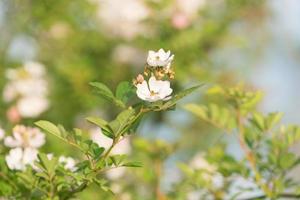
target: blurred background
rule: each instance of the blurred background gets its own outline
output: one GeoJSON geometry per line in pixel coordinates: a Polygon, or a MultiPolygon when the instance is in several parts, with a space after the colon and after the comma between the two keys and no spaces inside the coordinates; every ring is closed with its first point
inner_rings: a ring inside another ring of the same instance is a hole
{"type": "MultiPolygon", "coordinates": [[[[91,138],[96,129],[84,121],[85,116],[98,115],[110,121],[120,110],[98,97],[87,84],[92,81],[102,82],[114,89],[119,82],[125,80],[130,81],[144,69],[148,50],[156,50],[163,48],[175,54],[174,66],[177,78],[171,83],[176,91],[203,82],[207,84],[202,91],[182,101],[204,103],[209,100],[203,94],[207,88],[215,84],[231,86],[242,82],[250,88],[264,91],[264,100],[260,106],[262,111],[285,111],[284,122],[299,123],[300,99],[299,89],[300,81],[300,2],[296,0],[279,1],[275,0],[150,0],[0,0],[0,90],[2,97],[0,101],[0,125],[9,131],[16,124],[32,125],[39,118],[62,124],[68,128],[79,127],[91,132],[91,138]]],[[[122,200],[137,199],[157,199],[157,193],[168,193],[173,190],[173,184],[180,179],[180,173],[176,163],[189,161],[193,156],[222,141],[229,143],[227,150],[237,158],[241,157],[234,139],[223,136],[220,132],[181,109],[179,105],[176,111],[154,114],[145,119],[137,133],[130,138],[126,151],[131,153],[132,158],[140,161],[147,166],[139,169],[131,169],[108,176],[117,195],[103,194],[93,187],[83,194],[81,199],[118,199],[122,200]],[[157,166],[161,169],[158,175],[157,166]]],[[[45,152],[61,153],[76,157],[76,152],[47,134],[47,143],[44,147],[45,152]]]]}

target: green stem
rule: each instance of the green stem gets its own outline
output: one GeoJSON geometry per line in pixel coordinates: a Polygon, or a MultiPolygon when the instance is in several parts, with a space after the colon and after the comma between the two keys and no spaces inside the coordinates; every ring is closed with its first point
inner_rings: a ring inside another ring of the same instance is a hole
{"type": "Polygon", "coordinates": [[[245,133],[244,129],[243,120],[241,113],[239,109],[238,108],[236,113],[237,115],[237,122],[239,134],[239,142],[242,149],[245,153],[246,158],[250,164],[250,166],[254,172],[255,178],[256,183],[258,184],[268,197],[272,198],[272,191],[269,190],[268,186],[263,183],[262,182],[262,177],[256,167],[256,160],[255,156],[245,141],[245,133]]]}

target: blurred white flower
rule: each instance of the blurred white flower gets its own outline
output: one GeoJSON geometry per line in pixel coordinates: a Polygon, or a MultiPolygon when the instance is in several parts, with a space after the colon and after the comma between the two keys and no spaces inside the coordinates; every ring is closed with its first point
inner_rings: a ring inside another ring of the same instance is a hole
{"type": "Polygon", "coordinates": [[[18,125],[14,127],[12,136],[9,136],[5,137],[4,142],[5,145],[12,148],[17,147],[21,147],[28,148],[26,147],[33,148],[38,148],[42,146],[45,142],[45,135],[40,130],[36,128],[26,127],[22,125],[18,125]]]}
{"type": "Polygon", "coordinates": [[[0,140],[2,140],[3,139],[5,135],[5,131],[0,127],[0,140]]]}
{"type": "Polygon", "coordinates": [[[208,0],[177,0],[176,3],[177,8],[182,12],[187,15],[189,16],[197,14],[198,11],[206,5],[207,1],[208,0]]]}
{"type": "Polygon", "coordinates": [[[111,180],[116,180],[120,178],[125,174],[126,170],[126,168],[124,167],[117,167],[119,168],[114,168],[107,171],[106,174],[107,178],[111,180]]]}
{"type": "Polygon", "coordinates": [[[195,155],[193,159],[191,161],[190,165],[193,169],[197,169],[204,170],[208,172],[212,173],[216,172],[217,168],[217,167],[209,163],[208,162],[204,157],[202,153],[198,153],[200,154],[195,155]]]}
{"type": "Polygon", "coordinates": [[[29,74],[30,74],[31,77],[36,78],[40,78],[45,75],[46,70],[45,69],[44,65],[41,64],[41,63],[29,61],[30,62],[26,62],[24,66],[24,70],[29,74]]]}
{"type": "Polygon", "coordinates": [[[114,50],[112,56],[113,60],[121,64],[128,64],[136,66],[139,66],[144,64],[144,60],[145,52],[142,51],[142,50],[132,46],[124,44],[120,44],[122,45],[118,45],[114,50]]]}
{"type": "Polygon", "coordinates": [[[37,117],[42,113],[49,107],[49,100],[43,97],[38,97],[32,96],[30,97],[21,98],[17,103],[17,105],[16,105],[20,115],[23,117],[28,118],[33,118],[37,117]]]}
{"type": "Polygon", "coordinates": [[[224,184],[224,178],[222,174],[217,171],[217,167],[216,166],[211,164],[204,158],[203,154],[199,153],[193,158],[190,164],[191,167],[196,170],[201,170],[202,172],[202,178],[207,181],[211,182],[212,186],[217,189],[222,188],[224,184]]]}
{"type": "Polygon", "coordinates": [[[8,166],[11,170],[20,170],[24,171],[26,169],[26,165],[30,165],[33,166],[35,160],[37,160],[37,156],[38,152],[36,149],[30,148],[26,148],[24,149],[20,148],[16,148],[10,150],[8,155],[5,158],[6,162],[8,166]]]}
{"type": "Polygon", "coordinates": [[[261,194],[262,193],[263,193],[257,186],[254,181],[251,180],[243,177],[237,176],[235,177],[231,177],[233,178],[233,182],[230,187],[229,190],[228,194],[226,199],[232,199],[233,196],[240,199],[249,198],[249,196],[256,196],[261,194]],[[243,191],[242,193],[240,192],[243,191]]]}
{"type": "Polygon", "coordinates": [[[18,94],[16,89],[14,85],[15,84],[9,83],[6,85],[5,86],[3,90],[3,98],[4,102],[10,102],[14,100],[17,96],[18,94]]]}
{"type": "Polygon", "coordinates": [[[115,35],[120,36],[126,39],[132,39],[137,35],[145,32],[145,26],[143,26],[142,21],[146,19],[149,15],[149,10],[141,0],[128,0],[124,1],[116,0],[99,0],[98,3],[99,8],[98,15],[99,18],[107,30],[107,33],[111,35],[111,34],[115,35]]]}
{"type": "Polygon", "coordinates": [[[211,181],[214,188],[219,189],[223,188],[224,186],[224,176],[220,173],[218,172],[214,174],[213,173],[211,181]]]}
{"type": "Polygon", "coordinates": [[[146,101],[153,102],[160,100],[165,100],[169,99],[171,94],[173,90],[170,87],[170,82],[168,81],[156,80],[156,79],[153,75],[149,80],[149,81],[148,85],[146,81],[144,81],[141,83],[136,85],[137,89],[136,93],[139,98],[146,101]]]}
{"type": "Polygon", "coordinates": [[[47,95],[48,90],[47,87],[47,83],[45,80],[41,79],[28,79],[22,80],[16,80],[13,82],[13,86],[18,94],[21,96],[36,96],[41,97],[47,95]]]}
{"type": "Polygon", "coordinates": [[[165,67],[169,67],[171,63],[174,58],[174,54],[172,54],[172,56],[170,51],[165,52],[163,49],[159,49],[157,52],[150,50],[148,53],[147,62],[149,66],[155,67],[160,66],[165,67]]]}
{"type": "Polygon", "coordinates": [[[9,81],[5,86],[3,92],[3,101],[8,102],[16,101],[16,105],[13,106],[16,110],[19,116],[25,118],[32,118],[37,117],[49,107],[49,102],[47,98],[48,92],[48,84],[45,79],[46,71],[45,67],[41,64],[37,62],[26,62],[22,67],[14,69],[8,69],[6,72],[6,77],[9,81]]]}
{"type": "Polygon", "coordinates": [[[63,165],[66,170],[74,171],[78,168],[75,167],[76,163],[74,159],[70,157],[60,156],[59,158],[59,162],[63,164],[63,165]]]}

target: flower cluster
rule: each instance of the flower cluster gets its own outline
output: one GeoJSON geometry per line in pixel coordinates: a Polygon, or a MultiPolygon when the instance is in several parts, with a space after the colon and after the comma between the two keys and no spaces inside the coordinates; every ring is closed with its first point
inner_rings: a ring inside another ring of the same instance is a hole
{"type": "Polygon", "coordinates": [[[25,170],[27,165],[32,165],[30,166],[34,167],[34,161],[37,160],[38,148],[39,148],[44,145],[45,141],[45,135],[40,130],[36,128],[26,127],[22,125],[18,125],[13,129],[13,133],[12,136],[6,136],[4,139],[4,145],[8,147],[12,148],[6,156],[6,162],[9,168],[13,170],[25,170]]]}
{"type": "Polygon", "coordinates": [[[144,71],[144,74],[139,74],[133,82],[137,89],[136,93],[139,98],[145,101],[151,102],[155,102],[161,100],[169,100],[173,91],[171,87],[170,88],[170,83],[169,79],[174,79],[175,74],[171,67],[171,63],[174,59],[174,55],[172,55],[170,51],[165,52],[163,49],[158,50],[157,52],[153,51],[148,52],[147,64],[144,71]],[[145,79],[145,77],[149,77],[148,83],[145,79]]]}
{"type": "Polygon", "coordinates": [[[49,103],[47,98],[48,90],[48,86],[47,82],[44,78],[45,74],[45,68],[42,64],[34,62],[27,62],[22,67],[15,69],[8,69],[6,72],[6,77],[9,81],[6,85],[3,92],[3,100],[8,103],[15,103],[8,111],[8,116],[9,120],[16,123],[22,118],[33,118],[37,117],[46,110],[48,109],[49,103]]]}

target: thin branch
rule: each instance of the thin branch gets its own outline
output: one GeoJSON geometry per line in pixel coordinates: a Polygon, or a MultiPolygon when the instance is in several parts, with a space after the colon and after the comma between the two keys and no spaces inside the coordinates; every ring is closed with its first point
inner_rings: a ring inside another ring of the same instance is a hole
{"type": "Polygon", "coordinates": [[[242,149],[245,153],[246,158],[250,164],[255,176],[255,179],[257,183],[268,196],[268,197],[272,196],[272,194],[269,190],[267,186],[262,183],[262,178],[260,174],[257,169],[256,164],[256,160],[255,156],[247,144],[245,140],[245,132],[243,123],[243,119],[241,113],[239,109],[238,108],[236,112],[237,118],[237,122],[239,134],[239,142],[242,149]]]}

